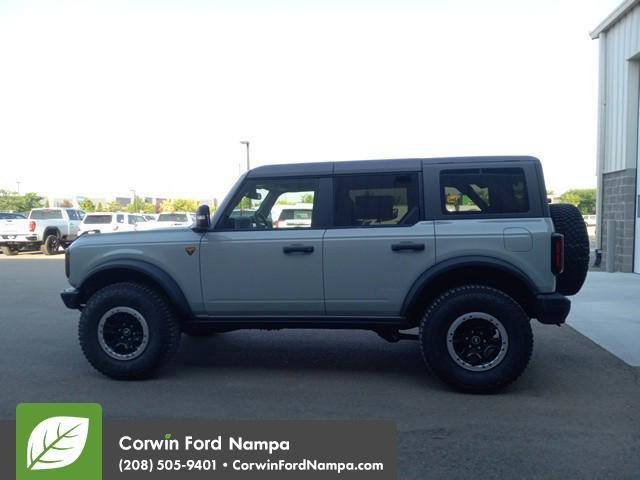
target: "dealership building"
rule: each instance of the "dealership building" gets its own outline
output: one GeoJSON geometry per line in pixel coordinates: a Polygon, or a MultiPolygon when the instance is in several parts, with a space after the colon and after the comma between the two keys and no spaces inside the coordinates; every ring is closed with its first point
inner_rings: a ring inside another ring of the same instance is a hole
{"type": "Polygon", "coordinates": [[[640,0],[626,0],[591,32],[591,38],[599,40],[598,146],[597,154],[598,200],[597,243],[602,253],[602,267],[609,271],[640,272],[640,197],[638,187],[639,182],[640,92],[640,0]]]}

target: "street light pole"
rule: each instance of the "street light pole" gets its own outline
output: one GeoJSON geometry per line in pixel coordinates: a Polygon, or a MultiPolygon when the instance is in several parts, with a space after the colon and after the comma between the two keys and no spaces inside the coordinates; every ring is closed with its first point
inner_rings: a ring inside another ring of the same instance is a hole
{"type": "Polygon", "coordinates": [[[24,183],[20,181],[16,181],[17,187],[17,194],[20,195],[20,187],[21,183],[24,183]]]}
{"type": "Polygon", "coordinates": [[[131,189],[130,191],[132,194],[132,198],[131,203],[132,207],[130,208],[135,209],[136,189],[131,189]]]}
{"type": "Polygon", "coordinates": [[[246,145],[246,153],[247,167],[247,171],[251,170],[250,169],[250,142],[248,141],[242,141],[239,143],[246,145]]]}

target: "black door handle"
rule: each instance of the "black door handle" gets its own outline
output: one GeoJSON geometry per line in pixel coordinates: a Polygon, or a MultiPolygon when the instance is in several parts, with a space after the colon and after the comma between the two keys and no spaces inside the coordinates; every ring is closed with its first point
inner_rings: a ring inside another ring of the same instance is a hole
{"type": "Polygon", "coordinates": [[[426,246],[422,243],[398,243],[396,244],[392,244],[391,248],[393,252],[404,251],[424,251],[426,246]]]}
{"type": "Polygon", "coordinates": [[[298,253],[303,253],[308,254],[313,253],[314,249],[314,247],[313,246],[301,245],[289,245],[283,247],[283,251],[285,254],[298,253]]]}

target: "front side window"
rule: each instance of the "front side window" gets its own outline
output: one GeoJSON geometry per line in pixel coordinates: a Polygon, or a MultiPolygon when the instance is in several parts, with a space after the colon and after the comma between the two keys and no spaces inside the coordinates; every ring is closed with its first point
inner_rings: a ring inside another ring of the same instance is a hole
{"type": "Polygon", "coordinates": [[[442,204],[442,210],[444,214],[470,214],[474,215],[523,213],[529,211],[529,203],[524,171],[520,168],[488,168],[486,169],[473,169],[445,170],[441,172],[440,177],[442,204]]]}
{"type": "Polygon", "coordinates": [[[222,228],[240,230],[288,229],[299,228],[311,228],[314,224],[314,211],[318,188],[318,179],[292,179],[247,180],[234,200],[232,210],[228,212],[222,222],[222,228]]]}
{"type": "Polygon", "coordinates": [[[70,220],[78,220],[81,218],[79,218],[76,210],[72,209],[67,209],[66,211],[68,216],[70,220]]]}
{"type": "Polygon", "coordinates": [[[334,183],[334,225],[340,227],[409,226],[414,224],[420,220],[420,209],[418,179],[418,173],[400,173],[396,174],[384,174],[336,177],[334,183]]]}
{"type": "Polygon", "coordinates": [[[117,213],[116,218],[117,223],[124,223],[125,221],[124,215],[122,214],[118,214],[117,213]]]}

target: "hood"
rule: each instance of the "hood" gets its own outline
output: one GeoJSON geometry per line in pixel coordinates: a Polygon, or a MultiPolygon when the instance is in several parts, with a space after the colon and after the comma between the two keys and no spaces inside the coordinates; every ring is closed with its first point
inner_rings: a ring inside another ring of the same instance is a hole
{"type": "Polygon", "coordinates": [[[94,246],[113,245],[134,245],[154,243],[167,243],[189,241],[193,241],[202,234],[194,232],[191,228],[185,227],[183,228],[171,227],[159,229],[107,233],[89,234],[85,234],[77,238],[69,248],[77,248],[94,246]]]}

